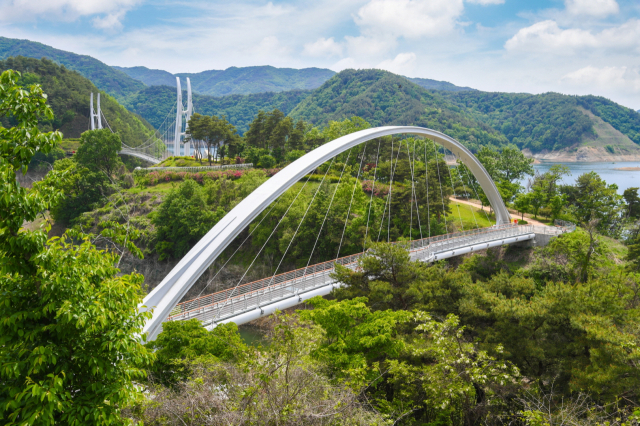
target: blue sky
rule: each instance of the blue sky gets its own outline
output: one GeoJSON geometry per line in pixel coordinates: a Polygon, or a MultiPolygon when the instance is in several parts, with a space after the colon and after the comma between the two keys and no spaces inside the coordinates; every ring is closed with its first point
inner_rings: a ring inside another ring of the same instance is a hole
{"type": "Polygon", "coordinates": [[[438,79],[483,90],[538,93],[553,91],[570,94],[593,94],[605,96],[633,109],[640,109],[640,0],[345,0],[285,1],[236,0],[232,2],[207,1],[82,0],[0,0],[0,36],[39,41],[57,48],[93,56],[111,65],[128,66],[139,65],[176,72],[192,72],[236,66],[267,65],[296,68],[321,67],[339,71],[346,68],[380,68],[408,76],[438,79]]]}

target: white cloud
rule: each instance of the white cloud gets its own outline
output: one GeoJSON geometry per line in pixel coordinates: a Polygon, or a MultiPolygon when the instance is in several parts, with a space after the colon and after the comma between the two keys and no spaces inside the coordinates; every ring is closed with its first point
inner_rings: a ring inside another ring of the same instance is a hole
{"type": "Polygon", "coordinates": [[[115,13],[108,14],[103,17],[98,17],[94,18],[93,22],[93,26],[99,29],[108,30],[121,30],[123,26],[121,21],[124,17],[127,11],[123,9],[115,13]]]}
{"type": "Polygon", "coordinates": [[[596,90],[615,91],[630,93],[640,93],[640,73],[638,69],[632,69],[625,66],[617,67],[606,67],[600,68],[588,66],[567,74],[561,78],[561,82],[573,87],[586,88],[592,91],[596,90]]]}
{"type": "Polygon", "coordinates": [[[326,57],[337,56],[341,55],[343,50],[343,46],[335,41],[333,37],[327,38],[322,37],[313,42],[304,44],[303,54],[310,56],[317,57],[326,57]]]}
{"type": "Polygon", "coordinates": [[[508,51],[537,52],[556,54],[568,54],[580,49],[590,49],[601,48],[613,50],[622,50],[635,49],[640,51],[640,20],[632,19],[619,26],[606,29],[598,33],[576,28],[562,30],[554,20],[547,20],[519,30],[514,36],[505,43],[505,47],[508,51]]]}
{"type": "Polygon", "coordinates": [[[447,34],[454,30],[457,18],[461,15],[464,9],[463,0],[372,0],[360,8],[355,18],[355,22],[368,34],[390,34],[396,36],[408,38],[418,38],[428,36],[439,36],[447,34]]]}
{"type": "Polygon", "coordinates": [[[597,17],[605,17],[611,14],[615,14],[619,13],[619,7],[616,0],[565,0],[565,3],[567,12],[573,15],[585,15],[597,17]]]}
{"type": "MultiPolygon", "coordinates": [[[[3,1],[0,5],[0,21],[7,21],[12,22],[25,20],[29,21],[39,17],[45,17],[50,20],[55,19],[65,21],[73,21],[80,17],[104,14],[110,15],[125,12],[134,6],[138,4],[141,0],[48,0],[44,1],[40,0],[9,0],[3,1]]],[[[115,22],[114,18],[105,17],[105,22],[111,21],[115,22]]]]}
{"type": "Polygon", "coordinates": [[[386,60],[378,64],[375,68],[383,69],[394,73],[403,75],[412,74],[416,64],[416,54],[412,52],[406,53],[401,53],[397,55],[394,59],[390,60],[386,60]]]}
{"type": "Polygon", "coordinates": [[[504,4],[506,0],[466,0],[467,3],[470,3],[484,5],[493,5],[504,4]]]}
{"type": "Polygon", "coordinates": [[[397,46],[397,41],[395,37],[379,35],[380,36],[357,36],[359,37],[346,36],[345,40],[347,47],[350,56],[357,57],[365,57],[367,58],[380,56],[386,54],[397,46]]]}

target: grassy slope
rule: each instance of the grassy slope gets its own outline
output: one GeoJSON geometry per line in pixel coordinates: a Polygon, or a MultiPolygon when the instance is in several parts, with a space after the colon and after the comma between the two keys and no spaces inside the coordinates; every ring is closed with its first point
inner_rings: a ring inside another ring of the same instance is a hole
{"type": "MultiPolygon", "coordinates": [[[[7,69],[13,69],[23,73],[23,83],[40,83],[48,97],[48,103],[52,108],[56,117],[55,121],[42,123],[45,130],[60,129],[67,138],[78,138],[80,134],[89,128],[89,99],[91,93],[97,94],[98,90],[90,81],[79,74],[48,60],[40,60],[31,58],[19,57],[0,61],[0,71],[7,69]]],[[[124,142],[132,146],[136,146],[146,140],[153,133],[150,127],[129,111],[124,108],[112,97],[102,92],[101,103],[102,111],[114,131],[120,134],[124,142]]]]}
{"type": "Polygon", "coordinates": [[[39,43],[30,41],[0,37],[0,60],[16,56],[24,56],[39,59],[45,57],[72,70],[78,71],[83,76],[92,81],[97,87],[121,101],[127,96],[143,88],[144,84],[90,56],[77,54],[61,50],[39,43]]]}

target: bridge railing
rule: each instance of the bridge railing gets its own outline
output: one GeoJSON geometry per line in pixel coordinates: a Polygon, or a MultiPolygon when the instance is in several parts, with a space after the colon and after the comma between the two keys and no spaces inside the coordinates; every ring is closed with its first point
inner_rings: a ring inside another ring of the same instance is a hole
{"type": "Polygon", "coordinates": [[[244,163],[242,164],[223,165],[211,166],[183,167],[158,167],[140,168],[136,168],[135,173],[146,173],[160,171],[170,171],[191,172],[214,171],[214,170],[247,169],[253,168],[253,163],[244,163]]]}
{"type": "MultiPolygon", "coordinates": [[[[328,275],[334,270],[335,263],[355,268],[357,261],[364,253],[358,253],[352,255],[298,269],[227,289],[178,304],[174,309],[168,320],[177,320],[186,319],[203,310],[217,313],[212,317],[219,317],[234,312],[238,305],[255,306],[263,302],[274,300],[286,294],[292,295],[294,291],[303,292],[311,288],[325,285],[332,281],[328,275]],[[253,304],[247,305],[251,300],[253,304]]],[[[399,242],[394,244],[407,244],[412,256],[427,259],[438,253],[461,247],[493,240],[530,233],[534,231],[531,225],[518,225],[508,224],[488,228],[465,231],[417,240],[405,243],[399,242]]]]}

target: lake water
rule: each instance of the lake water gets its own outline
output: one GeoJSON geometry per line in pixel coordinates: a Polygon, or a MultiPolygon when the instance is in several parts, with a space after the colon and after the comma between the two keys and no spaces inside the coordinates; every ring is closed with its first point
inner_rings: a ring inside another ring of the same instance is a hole
{"type": "MultiPolygon", "coordinates": [[[[609,184],[615,184],[619,187],[618,191],[621,195],[628,187],[640,187],[640,171],[631,171],[615,170],[616,168],[633,167],[640,167],[640,162],[600,162],[578,163],[558,163],[544,162],[539,164],[534,164],[534,169],[542,173],[548,171],[550,167],[556,164],[563,164],[570,168],[571,176],[564,176],[563,181],[566,184],[574,184],[576,179],[582,174],[592,171],[594,171],[609,184]]],[[[526,178],[523,184],[526,188],[526,178]]]]}

